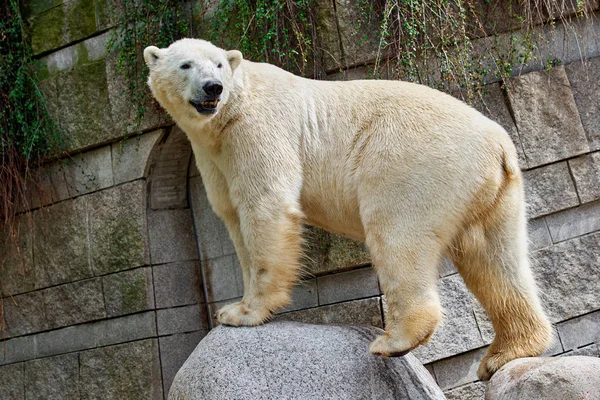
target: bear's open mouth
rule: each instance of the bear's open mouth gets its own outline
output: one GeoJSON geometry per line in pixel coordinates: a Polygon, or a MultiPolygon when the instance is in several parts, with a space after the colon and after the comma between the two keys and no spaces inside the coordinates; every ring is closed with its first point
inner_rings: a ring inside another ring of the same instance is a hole
{"type": "Polygon", "coordinates": [[[197,102],[195,101],[189,101],[190,104],[201,114],[212,114],[216,113],[216,109],[218,104],[220,100],[221,99],[217,98],[216,99],[208,101],[197,102]]]}

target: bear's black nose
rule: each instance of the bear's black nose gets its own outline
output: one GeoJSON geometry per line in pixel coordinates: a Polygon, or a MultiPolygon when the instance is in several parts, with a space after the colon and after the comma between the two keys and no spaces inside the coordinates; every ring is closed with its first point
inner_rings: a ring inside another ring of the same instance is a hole
{"type": "Polygon", "coordinates": [[[208,96],[212,96],[214,99],[222,93],[223,87],[220,82],[216,81],[212,81],[207,83],[203,86],[203,89],[208,96]]]}

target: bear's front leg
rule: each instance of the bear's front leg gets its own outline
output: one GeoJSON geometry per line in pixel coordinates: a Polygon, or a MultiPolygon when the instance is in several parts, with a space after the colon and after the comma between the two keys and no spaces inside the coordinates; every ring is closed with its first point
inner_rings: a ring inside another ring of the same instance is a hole
{"type": "MultiPolygon", "coordinates": [[[[244,295],[242,301],[222,307],[217,314],[218,321],[222,324],[236,326],[252,326],[261,324],[276,310],[289,304],[291,288],[296,282],[300,266],[301,244],[301,227],[302,215],[297,204],[274,202],[258,202],[254,204],[243,204],[239,209],[239,227],[243,242],[243,257],[240,257],[244,281],[244,295]]],[[[231,224],[227,224],[231,234],[231,224]]]]}

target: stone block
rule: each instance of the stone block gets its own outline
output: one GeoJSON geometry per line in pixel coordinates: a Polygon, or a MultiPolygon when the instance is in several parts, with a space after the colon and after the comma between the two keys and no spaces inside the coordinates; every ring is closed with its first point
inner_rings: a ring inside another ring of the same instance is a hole
{"type": "Polygon", "coordinates": [[[51,53],[41,58],[40,61],[45,64],[48,72],[51,76],[57,73],[71,70],[77,65],[79,58],[78,45],[69,46],[51,53]]]}
{"type": "MultiPolygon", "coordinates": [[[[525,12],[521,3],[508,0],[503,0],[491,2],[483,0],[478,0],[467,4],[467,33],[472,39],[519,29],[523,26],[522,17],[525,12]]],[[[533,14],[534,23],[539,23],[539,17],[533,14]]]]}
{"type": "Polygon", "coordinates": [[[600,342],[600,311],[596,311],[589,314],[566,321],[558,324],[557,327],[563,346],[565,350],[570,350],[588,345],[595,342],[600,342]]]}
{"type": "Polygon", "coordinates": [[[43,295],[49,327],[54,328],[67,326],[99,319],[106,317],[102,286],[100,279],[91,279],[53,287],[43,291],[43,295]]]}
{"type": "Polygon", "coordinates": [[[118,138],[123,134],[117,127],[113,120],[109,98],[106,70],[106,59],[85,65],[81,65],[70,71],[62,73],[58,78],[58,98],[60,127],[68,137],[67,150],[73,151],[82,149],[118,138]]]}
{"type": "Polygon", "coordinates": [[[556,67],[548,71],[533,72],[510,80],[510,89],[508,93],[522,145],[530,168],[575,156],[590,151],[571,89],[564,67],[556,67]]]}
{"type": "Polygon", "coordinates": [[[529,218],[534,218],[579,205],[579,200],[566,162],[560,162],[524,172],[524,184],[529,218]]]}
{"type": "Polygon", "coordinates": [[[533,253],[533,269],[540,291],[541,300],[552,322],[558,322],[594,311],[600,308],[600,298],[598,294],[598,282],[600,282],[600,234],[592,234],[560,243],[533,253]]]}
{"type": "Polygon", "coordinates": [[[546,218],[552,239],[555,243],[559,242],[589,233],[600,230],[600,201],[586,204],[554,214],[547,216],[546,218]]]}
{"type": "Polygon", "coordinates": [[[552,240],[547,224],[546,219],[544,217],[528,221],[528,228],[529,246],[530,250],[535,250],[546,247],[552,244],[552,240]]]}
{"type": "Polygon", "coordinates": [[[575,158],[569,160],[569,165],[582,203],[590,202],[595,200],[600,199],[600,151],[575,158]]]}
{"type": "Polygon", "coordinates": [[[343,67],[343,56],[341,40],[336,19],[336,12],[333,1],[329,0],[316,0],[315,5],[316,30],[319,38],[319,44],[322,48],[322,59],[324,70],[329,71],[339,69],[343,67]]]}
{"type": "Polygon", "coordinates": [[[162,399],[162,387],[158,343],[157,339],[149,339],[84,351],[80,353],[80,388],[81,399],[100,399],[104,400],[131,399],[162,399]]]}
{"type": "MultiPolygon", "coordinates": [[[[81,324],[38,334],[30,337],[35,339],[35,358],[51,356],[88,349],[96,347],[97,343],[95,332],[94,324],[81,324]]],[[[26,359],[34,359],[33,355],[26,359]]]]}
{"type": "Polygon", "coordinates": [[[86,278],[93,276],[89,263],[89,252],[88,229],[86,221],[86,203],[84,198],[62,202],[34,212],[35,234],[34,262],[36,273],[36,289],[86,278]]]}
{"type": "Polygon", "coordinates": [[[441,262],[438,268],[439,269],[438,273],[439,277],[443,277],[448,276],[454,274],[458,272],[455,266],[452,261],[448,258],[444,257],[441,262]]]}
{"type": "Polygon", "coordinates": [[[153,264],[158,264],[194,260],[198,259],[192,219],[192,213],[190,209],[180,209],[178,210],[152,210],[148,212],[148,219],[150,243],[150,251],[153,264]]]}
{"type": "Polygon", "coordinates": [[[7,400],[25,400],[24,386],[24,372],[23,374],[24,367],[23,363],[19,363],[0,367],[0,399],[7,400]]]}
{"type": "Polygon", "coordinates": [[[595,344],[587,346],[581,348],[570,351],[560,355],[561,356],[579,356],[596,357],[600,357],[600,344],[595,344]]]}
{"type": "Polygon", "coordinates": [[[112,317],[148,310],[154,308],[154,293],[152,275],[152,268],[146,267],[112,274],[102,277],[102,284],[107,316],[112,317]]]}
{"type": "Polygon", "coordinates": [[[30,291],[34,289],[36,279],[33,258],[33,238],[32,229],[30,225],[32,221],[30,213],[23,216],[17,216],[14,221],[13,232],[9,231],[6,225],[0,227],[0,263],[0,297],[17,294],[30,291]]]}
{"type": "Polygon", "coordinates": [[[189,333],[179,334],[159,338],[164,393],[164,397],[167,398],[168,393],[174,378],[177,372],[200,341],[205,336],[205,332],[193,332],[189,333]]]}
{"type": "Polygon", "coordinates": [[[57,5],[62,3],[62,0],[24,0],[20,2],[21,6],[22,17],[25,19],[29,19],[48,10],[53,7],[57,5]]]}
{"type": "Polygon", "coordinates": [[[164,134],[164,130],[158,130],[141,135],[112,144],[112,164],[115,184],[127,182],[147,176],[149,165],[150,154],[157,142],[164,134]]]}
{"type": "Polygon", "coordinates": [[[197,262],[191,261],[189,262],[173,263],[155,266],[153,266],[153,271],[155,298],[156,308],[163,308],[180,306],[200,303],[204,303],[204,298],[202,284],[202,280],[200,274],[200,267],[197,262]]]}
{"type": "Polygon", "coordinates": [[[484,345],[473,311],[473,305],[472,298],[464,283],[459,275],[453,275],[439,280],[439,290],[442,305],[445,311],[445,320],[443,325],[438,327],[428,343],[414,350],[414,354],[421,362],[426,363],[455,355],[480,347],[484,345]]]}
{"type": "Polygon", "coordinates": [[[324,230],[318,228],[307,226],[304,235],[306,242],[305,247],[306,257],[305,264],[310,273],[315,275],[346,270],[358,266],[371,263],[369,252],[365,244],[339,235],[332,234],[324,230]]]}
{"type": "Polygon", "coordinates": [[[149,264],[149,258],[146,217],[146,185],[144,181],[139,180],[98,192],[88,196],[88,212],[91,231],[91,250],[94,275],[99,275],[133,268],[149,264]]]}
{"type": "Polygon", "coordinates": [[[98,346],[104,346],[155,337],[157,335],[156,322],[156,315],[154,311],[147,312],[130,315],[123,317],[99,321],[92,324],[93,332],[96,342],[98,346]]]}
{"type": "Polygon", "coordinates": [[[2,350],[0,353],[0,365],[11,364],[32,359],[36,356],[36,344],[34,340],[34,336],[25,336],[2,341],[2,350]]]}
{"type": "Polygon", "coordinates": [[[206,196],[205,190],[200,177],[189,179],[190,189],[190,196],[198,243],[198,250],[203,260],[234,254],[235,248],[229,236],[229,234],[222,220],[214,213],[206,196]]]}
{"type": "Polygon", "coordinates": [[[373,268],[368,267],[355,270],[319,277],[317,281],[319,304],[323,305],[362,298],[376,296],[380,294],[379,286],[377,276],[373,268]]]}
{"type": "Polygon", "coordinates": [[[296,310],[305,309],[318,306],[318,299],[317,280],[313,278],[314,279],[301,280],[293,289],[291,296],[292,300],[290,305],[284,309],[279,312],[295,311],[296,310]]]}
{"type": "Polygon", "coordinates": [[[578,108],[584,130],[587,136],[590,148],[594,150],[600,150],[600,103],[598,100],[598,94],[600,91],[600,57],[596,57],[586,62],[575,62],[570,64],[565,67],[569,81],[571,85],[575,101],[578,108]]]}
{"type": "Polygon", "coordinates": [[[110,146],[105,146],[98,149],[79,154],[72,157],[55,162],[50,168],[50,173],[54,190],[56,194],[56,200],[63,200],[68,199],[109,187],[114,184],[111,162],[111,155],[110,146]]]}
{"type": "Polygon", "coordinates": [[[23,206],[21,211],[36,209],[53,203],[58,201],[58,195],[52,182],[50,168],[43,167],[32,171],[31,174],[27,179],[26,188],[27,204],[23,206]]]}
{"type": "Polygon", "coordinates": [[[207,281],[206,288],[209,302],[214,302],[239,297],[243,295],[243,280],[241,267],[237,258],[235,255],[230,255],[212,259],[203,262],[203,266],[207,281]]]}
{"type": "Polygon", "coordinates": [[[383,327],[380,299],[378,296],[371,298],[351,301],[286,313],[275,316],[272,320],[283,321],[292,321],[317,324],[356,325],[383,327]]]}
{"type": "Polygon", "coordinates": [[[43,295],[42,291],[36,291],[8,298],[2,300],[4,323],[5,321],[5,333],[6,337],[11,337],[23,335],[41,331],[48,329],[49,325],[46,316],[46,308],[43,299],[43,295]]]}
{"type": "MultiPolygon", "coordinates": [[[[358,2],[347,0],[335,0],[335,5],[336,21],[341,42],[343,66],[348,67],[359,65],[374,61],[377,57],[380,44],[379,34],[381,21],[370,2],[358,2]]],[[[387,53],[386,48],[380,50],[387,53]]]]}
{"type": "Polygon", "coordinates": [[[167,335],[197,331],[208,331],[208,322],[206,312],[206,308],[204,304],[193,305],[166,309],[157,310],[157,319],[158,335],[162,336],[167,335]]]}
{"type": "Polygon", "coordinates": [[[80,398],[79,389],[79,356],[75,353],[67,354],[30,361],[25,363],[25,397],[28,399],[37,400],[54,399],[77,400],[80,398]]]}
{"type": "Polygon", "coordinates": [[[485,396],[485,390],[486,386],[484,382],[476,382],[472,383],[459,387],[455,388],[444,393],[446,396],[447,400],[484,400],[485,396]]]}
{"type": "Polygon", "coordinates": [[[433,364],[433,368],[439,385],[444,390],[450,389],[473,382],[478,381],[477,372],[479,365],[488,348],[480,348],[445,359],[438,361],[433,364]]]}
{"type": "Polygon", "coordinates": [[[483,94],[483,103],[478,108],[484,115],[501,125],[508,133],[516,148],[519,164],[522,169],[527,168],[527,160],[525,156],[518,131],[510,111],[506,103],[505,94],[498,83],[486,85],[483,94]]]}

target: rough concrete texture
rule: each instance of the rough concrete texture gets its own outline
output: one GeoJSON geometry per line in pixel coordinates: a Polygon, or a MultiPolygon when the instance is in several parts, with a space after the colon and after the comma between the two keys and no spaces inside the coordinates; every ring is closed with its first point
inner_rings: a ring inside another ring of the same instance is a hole
{"type": "Polygon", "coordinates": [[[368,351],[368,344],[383,331],[370,327],[321,326],[287,322],[278,322],[252,328],[219,327],[210,332],[200,343],[176,375],[169,394],[169,400],[218,399],[438,399],[444,399],[444,395],[425,368],[411,355],[389,359],[374,357],[368,351]]]}
{"type": "Polygon", "coordinates": [[[550,399],[573,400],[592,400],[600,398],[600,359],[591,357],[575,356],[573,357],[551,358],[526,358],[514,360],[503,367],[493,376],[487,387],[486,400],[517,400],[550,399]]]}

